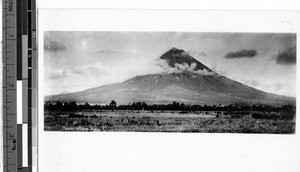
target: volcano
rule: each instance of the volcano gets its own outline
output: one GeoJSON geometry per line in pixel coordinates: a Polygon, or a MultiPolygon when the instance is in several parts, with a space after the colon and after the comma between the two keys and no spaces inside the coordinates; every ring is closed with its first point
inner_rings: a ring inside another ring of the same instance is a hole
{"type": "Polygon", "coordinates": [[[94,104],[108,104],[111,100],[115,100],[119,104],[126,104],[134,102],[145,102],[149,104],[164,104],[174,102],[181,102],[186,104],[211,105],[226,105],[235,103],[256,104],[282,105],[285,104],[295,104],[295,98],[268,93],[262,91],[235,81],[219,74],[198,61],[183,50],[175,48],[172,48],[161,56],[159,60],[164,62],[165,72],[134,77],[121,83],[111,84],[93,88],[78,92],[48,96],[45,97],[45,101],[59,101],[63,102],[70,101],[75,101],[78,103],[88,102],[94,104]]]}

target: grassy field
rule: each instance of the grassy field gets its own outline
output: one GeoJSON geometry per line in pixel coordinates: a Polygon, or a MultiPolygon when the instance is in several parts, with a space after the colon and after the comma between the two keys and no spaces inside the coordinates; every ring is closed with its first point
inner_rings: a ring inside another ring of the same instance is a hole
{"type": "Polygon", "coordinates": [[[276,112],[229,112],[199,111],[195,112],[179,111],[108,111],[100,111],[90,110],[92,111],[73,112],[51,111],[45,111],[45,118],[44,122],[46,131],[104,131],[149,132],[190,132],[213,133],[266,133],[289,134],[295,133],[295,119],[285,119],[281,118],[282,114],[280,112],[274,113],[276,112]]]}

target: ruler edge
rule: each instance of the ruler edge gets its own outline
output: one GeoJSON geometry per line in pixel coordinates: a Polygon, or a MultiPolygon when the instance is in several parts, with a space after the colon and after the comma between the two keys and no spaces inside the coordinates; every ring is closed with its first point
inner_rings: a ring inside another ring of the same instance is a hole
{"type": "MultiPolygon", "coordinates": [[[[3,143],[3,150],[2,148],[3,154],[2,152],[3,158],[2,162],[3,164],[3,172],[6,168],[8,171],[8,160],[6,160],[8,156],[7,144],[8,146],[7,139],[8,130],[7,123],[7,119],[8,115],[7,110],[7,102],[6,100],[8,99],[7,92],[7,74],[7,70],[8,66],[7,61],[8,61],[7,56],[8,58],[7,51],[7,29],[7,21],[6,16],[8,16],[7,5],[8,1],[6,0],[2,0],[2,54],[1,52],[2,58],[2,78],[3,76],[2,81],[3,81],[2,86],[2,91],[3,97],[2,108],[1,108],[3,116],[2,119],[2,124],[3,132],[2,130],[3,137],[2,135],[3,143]],[[5,47],[5,53],[3,52],[5,47]],[[6,104],[6,106],[3,105],[6,104]]],[[[17,11],[16,7],[16,3],[13,3],[14,11],[15,12],[14,16],[12,23],[16,25],[17,25],[16,12],[17,11]]],[[[13,80],[15,96],[14,98],[16,98],[16,84],[17,80],[16,75],[15,75],[12,80],[13,80]]],[[[16,136],[15,140],[17,140],[17,125],[12,133],[16,136]]],[[[15,107],[14,111],[15,115],[15,123],[16,121],[16,115],[17,111],[15,107]]],[[[17,159],[17,151],[16,149],[14,153],[16,156],[16,161],[17,159]]],[[[12,47],[16,49],[17,43],[15,41],[15,47],[12,47]]],[[[16,62],[14,65],[14,69],[16,69],[16,62]]],[[[17,163],[13,165],[17,168],[17,163]]],[[[13,32],[16,33],[16,27],[13,32]]]]}
{"type": "MultiPolygon", "coordinates": [[[[31,35],[31,43],[32,47],[31,49],[32,53],[31,58],[31,80],[32,84],[31,89],[32,89],[31,100],[31,107],[28,106],[31,110],[32,117],[35,115],[35,118],[30,118],[31,120],[35,119],[35,122],[30,122],[35,124],[35,126],[31,128],[31,142],[32,144],[31,151],[32,155],[31,158],[36,158],[31,160],[33,166],[35,161],[35,171],[37,171],[38,161],[37,157],[38,149],[38,119],[37,115],[38,113],[37,106],[38,102],[37,98],[38,93],[37,94],[37,84],[38,86],[37,79],[38,73],[37,67],[38,63],[37,56],[37,31],[36,33],[37,27],[37,13],[36,4],[37,4],[35,0],[29,0],[31,4],[30,10],[31,14],[31,32],[35,31],[35,36],[31,35]],[[33,96],[37,97],[33,99],[33,96]],[[35,148],[32,146],[35,145],[35,148]],[[36,85],[35,87],[32,86],[36,85]],[[32,93],[35,92],[35,94],[32,93]],[[35,134],[32,133],[35,132],[35,134]]],[[[4,70],[6,66],[7,60],[3,50],[4,48],[4,44],[7,45],[6,37],[3,36],[7,34],[7,29],[3,29],[7,26],[6,18],[7,10],[5,10],[8,2],[7,0],[2,0],[2,40],[3,38],[2,45],[2,75],[1,73],[2,81],[2,85],[7,84],[6,73],[4,70]]],[[[2,134],[1,139],[1,143],[2,147],[1,152],[3,156],[2,157],[1,167],[4,172],[5,159],[4,152],[7,150],[4,146],[4,140],[7,140],[7,131],[5,126],[4,128],[4,121],[8,115],[4,111],[4,105],[7,99],[7,96],[3,96],[6,94],[7,90],[2,87],[2,91],[1,92],[2,96],[2,100],[0,104],[2,108],[1,111],[2,116],[0,125],[3,129],[1,133],[2,134]]],[[[14,5],[14,11],[16,15],[17,10],[16,1],[12,1],[14,5]]],[[[29,9],[24,12],[29,16],[29,9]]],[[[15,26],[17,26],[17,19],[15,19],[15,26]]],[[[17,120],[16,123],[16,127],[15,129],[17,133],[17,120]]],[[[15,77],[15,81],[17,84],[17,77],[15,77]]],[[[17,29],[15,27],[15,33],[17,33],[17,29]]],[[[27,52],[29,50],[27,45],[27,52]]],[[[28,55],[26,59],[28,61],[28,55]]],[[[19,138],[17,136],[16,140],[19,138]]],[[[28,65],[27,68],[28,71],[28,65]]],[[[17,70],[17,65],[16,68],[17,70]]],[[[29,144],[28,147],[29,149],[29,144]]],[[[28,88],[29,91],[29,87],[28,88]]]]}

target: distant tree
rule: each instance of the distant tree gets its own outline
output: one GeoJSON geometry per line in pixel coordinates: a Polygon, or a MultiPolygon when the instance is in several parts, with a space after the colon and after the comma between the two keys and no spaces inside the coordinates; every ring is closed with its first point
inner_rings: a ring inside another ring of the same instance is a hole
{"type": "Polygon", "coordinates": [[[50,101],[46,101],[44,105],[44,108],[50,110],[52,110],[53,107],[51,106],[53,106],[50,101]]]}
{"type": "Polygon", "coordinates": [[[86,109],[90,109],[91,106],[90,105],[88,102],[85,102],[84,107],[86,109]]]}
{"type": "Polygon", "coordinates": [[[45,106],[49,107],[51,104],[51,102],[50,101],[46,101],[45,104],[45,106]]]}
{"type": "Polygon", "coordinates": [[[117,105],[116,101],[115,100],[111,100],[111,104],[110,102],[109,106],[112,111],[114,111],[117,105]]]}
{"type": "Polygon", "coordinates": [[[63,109],[63,104],[61,102],[57,101],[55,104],[55,109],[59,110],[63,109]]]}
{"type": "Polygon", "coordinates": [[[77,111],[78,109],[78,107],[76,101],[72,101],[68,102],[64,102],[63,106],[64,108],[64,110],[71,111],[77,111]]]}

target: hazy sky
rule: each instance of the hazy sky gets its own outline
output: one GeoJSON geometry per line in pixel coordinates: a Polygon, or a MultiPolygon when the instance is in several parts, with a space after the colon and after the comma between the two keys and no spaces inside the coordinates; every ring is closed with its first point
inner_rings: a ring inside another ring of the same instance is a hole
{"type": "Polygon", "coordinates": [[[164,53],[173,47],[184,50],[196,59],[216,72],[229,78],[259,89],[264,91],[283,95],[296,96],[296,34],[258,33],[201,33],[179,32],[77,32],[44,32],[44,69],[45,95],[55,94],[78,91],[107,84],[125,81],[133,76],[161,72],[163,71],[157,64],[157,59],[164,53]]]}

